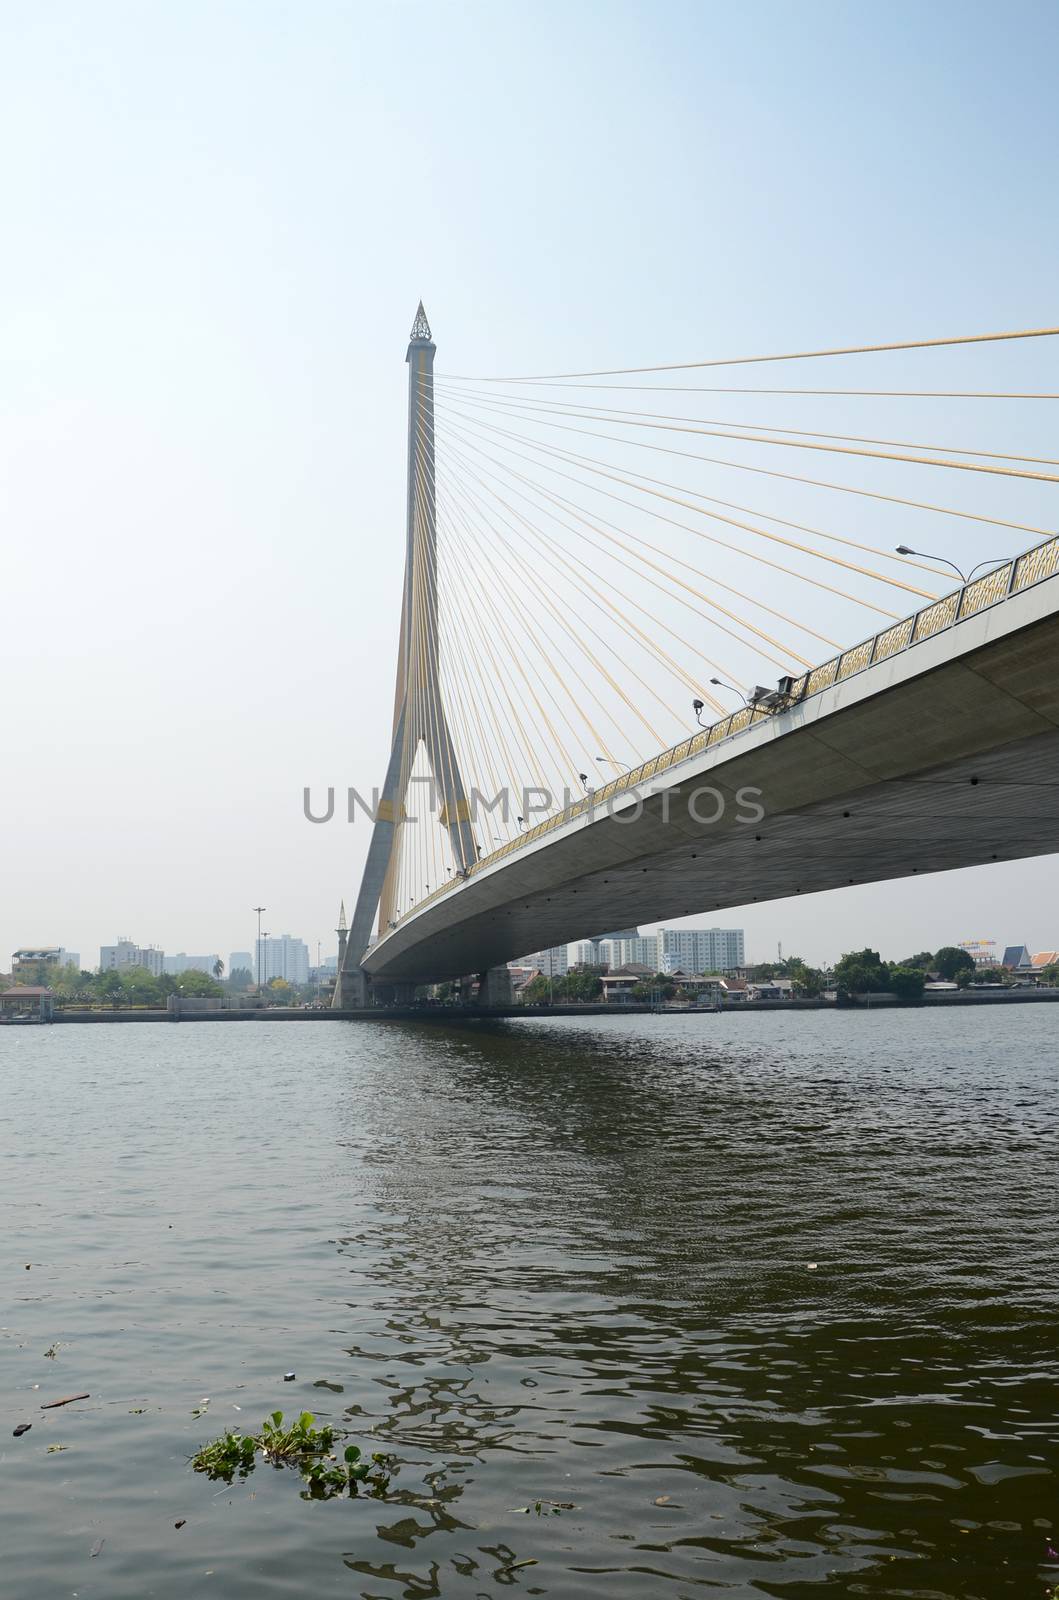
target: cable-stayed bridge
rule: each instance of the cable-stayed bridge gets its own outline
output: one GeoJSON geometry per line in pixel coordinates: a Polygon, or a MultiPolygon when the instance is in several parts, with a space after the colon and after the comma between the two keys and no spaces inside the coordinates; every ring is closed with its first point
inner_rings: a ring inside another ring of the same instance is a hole
{"type": "Polygon", "coordinates": [[[618,926],[1059,850],[1059,547],[1052,508],[1059,469],[1035,431],[1059,396],[1050,384],[1026,386],[1025,350],[1051,350],[1057,328],[632,370],[492,379],[435,376],[432,333],[420,305],[410,340],[406,554],[391,749],[334,1003],[361,1006],[374,995],[406,999],[412,984],[486,973],[485,996],[503,1003],[507,959],[618,926]],[[855,374],[850,387],[732,387],[700,381],[757,362],[855,374]],[[938,432],[966,422],[974,447],[859,431],[900,401],[903,416],[944,402],[938,432]],[[817,408],[782,428],[760,417],[778,402],[817,408]],[[1019,428],[1021,454],[996,448],[996,413],[1019,428]],[[924,387],[920,363],[950,358],[941,387],[924,387]],[[974,360],[986,355],[1005,386],[979,388],[974,360]]]}

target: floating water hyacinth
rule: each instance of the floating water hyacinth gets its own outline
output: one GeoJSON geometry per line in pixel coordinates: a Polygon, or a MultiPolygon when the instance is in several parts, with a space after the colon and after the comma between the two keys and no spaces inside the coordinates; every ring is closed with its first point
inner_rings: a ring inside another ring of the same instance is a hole
{"type": "Polygon", "coordinates": [[[211,1479],[231,1483],[236,1475],[243,1480],[255,1469],[259,1453],[273,1467],[296,1466],[307,1487],[303,1493],[310,1498],[331,1498],[343,1494],[356,1495],[361,1489],[376,1496],[384,1494],[389,1485],[393,1458],[376,1452],[366,1459],[357,1445],[345,1446],[341,1463],[333,1452],[335,1432],[329,1425],[316,1429],[313,1413],[302,1412],[296,1422],[285,1428],[283,1412],[277,1410],[266,1419],[259,1434],[244,1434],[231,1430],[201,1449],[191,1458],[193,1468],[211,1479]]]}

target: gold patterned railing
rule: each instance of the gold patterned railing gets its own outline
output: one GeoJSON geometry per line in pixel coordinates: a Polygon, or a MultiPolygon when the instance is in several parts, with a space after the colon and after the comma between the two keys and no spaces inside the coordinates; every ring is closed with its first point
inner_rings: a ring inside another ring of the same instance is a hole
{"type": "MultiPolygon", "coordinates": [[[[800,702],[957,624],[1059,573],[1059,536],[1045,541],[826,662],[815,667],[793,683],[790,704],[800,702]]],[[[400,923],[459,886],[463,882],[586,812],[606,806],[615,796],[625,793],[690,757],[742,733],[747,728],[774,715],[772,711],[746,706],[677,744],[530,827],[474,863],[465,873],[427,894],[400,919],[400,923]]]]}

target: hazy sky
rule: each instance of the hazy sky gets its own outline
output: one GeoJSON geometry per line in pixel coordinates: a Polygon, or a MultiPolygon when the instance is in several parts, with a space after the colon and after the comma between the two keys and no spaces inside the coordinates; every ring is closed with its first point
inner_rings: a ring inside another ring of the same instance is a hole
{"type": "MultiPolygon", "coordinates": [[[[0,255],[0,641],[4,678],[0,967],[16,945],[54,940],[91,959],[120,933],[176,951],[249,949],[258,902],[268,927],[331,948],[340,895],[351,906],[367,836],[363,822],[314,827],[302,820],[302,787],[380,782],[388,742],[403,552],[405,342],[418,297],[425,298],[444,368],[469,374],[593,368],[1055,323],[1058,10],[1052,4],[494,4],[56,3],[0,4],[0,140],[4,247],[0,255]]],[[[891,956],[969,936],[1059,946],[1059,868],[1055,858],[713,915],[745,926],[753,956],[783,947],[822,960],[868,940],[891,956]]],[[[1004,354],[975,374],[1057,382],[1052,349],[1004,354]]],[[[968,534],[970,558],[1008,552],[968,534]]]]}

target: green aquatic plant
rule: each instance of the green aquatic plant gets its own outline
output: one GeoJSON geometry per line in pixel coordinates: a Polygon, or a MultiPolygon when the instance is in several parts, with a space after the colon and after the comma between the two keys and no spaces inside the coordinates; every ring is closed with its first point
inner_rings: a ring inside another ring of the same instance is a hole
{"type": "Polygon", "coordinates": [[[295,1462],[305,1455],[324,1454],[331,1450],[334,1442],[334,1430],[330,1427],[315,1428],[313,1413],[301,1412],[296,1422],[285,1428],[283,1412],[276,1410],[265,1420],[259,1439],[262,1451],[273,1464],[278,1465],[295,1462]]]}
{"type": "Polygon", "coordinates": [[[240,1478],[245,1478],[254,1468],[258,1442],[254,1436],[243,1436],[234,1432],[226,1432],[221,1438],[202,1447],[191,1459],[194,1470],[203,1473],[212,1480],[221,1480],[230,1484],[237,1472],[240,1478]]]}
{"type": "Polygon", "coordinates": [[[302,1474],[307,1486],[303,1494],[305,1498],[329,1498],[346,1493],[357,1494],[361,1488],[378,1496],[385,1493],[390,1481],[389,1458],[377,1452],[364,1459],[358,1446],[350,1445],[345,1448],[341,1462],[336,1457],[318,1458],[302,1466],[302,1474]]]}
{"type": "Polygon", "coordinates": [[[285,1426],[283,1412],[275,1411],[265,1421],[259,1434],[244,1434],[231,1430],[199,1450],[191,1459],[193,1469],[212,1479],[231,1483],[236,1475],[244,1480],[255,1467],[259,1453],[273,1467],[295,1466],[306,1483],[306,1498],[330,1498],[343,1493],[355,1494],[361,1489],[379,1496],[389,1487],[391,1459],[378,1452],[365,1459],[358,1445],[346,1446],[341,1462],[333,1451],[336,1430],[326,1425],[317,1429],[313,1413],[302,1412],[295,1422],[285,1426]]]}

